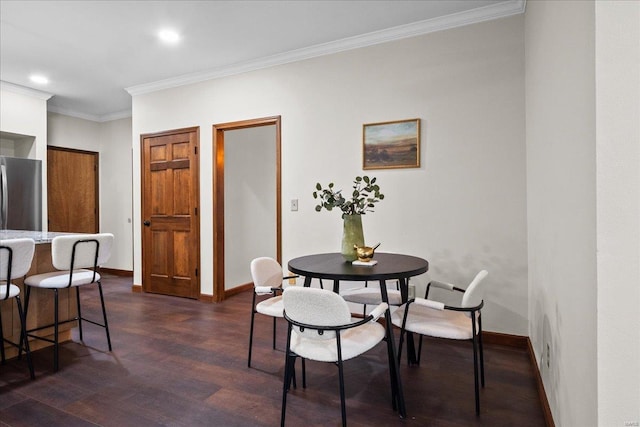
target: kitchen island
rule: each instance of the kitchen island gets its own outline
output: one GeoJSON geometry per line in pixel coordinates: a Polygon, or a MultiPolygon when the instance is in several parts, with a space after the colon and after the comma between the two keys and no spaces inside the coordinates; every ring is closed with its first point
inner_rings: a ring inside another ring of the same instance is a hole
{"type": "MultiPolygon", "coordinates": [[[[49,232],[14,230],[0,230],[0,241],[19,238],[32,238],[36,243],[33,261],[27,276],[48,272],[57,270],[53,267],[51,253],[51,242],[54,237],[61,235],[78,234],[74,233],[49,232]]],[[[53,293],[46,289],[32,288],[29,305],[29,311],[27,321],[27,328],[30,329],[54,323],[54,300],[53,293]]],[[[20,338],[20,322],[14,298],[7,301],[0,301],[0,314],[2,318],[3,333],[6,338],[17,343],[20,338]]],[[[76,318],[77,314],[76,293],[63,288],[59,292],[59,311],[60,321],[76,318]]],[[[71,329],[76,326],[77,322],[60,323],[59,332],[60,342],[71,340],[71,329]]],[[[31,350],[36,350],[53,344],[42,340],[30,339],[31,350]]],[[[21,288],[21,299],[24,304],[25,292],[22,278],[14,278],[11,282],[21,288]]],[[[36,332],[37,335],[53,339],[53,326],[36,332]]],[[[10,358],[17,356],[17,348],[5,343],[6,356],[10,358]]]]}

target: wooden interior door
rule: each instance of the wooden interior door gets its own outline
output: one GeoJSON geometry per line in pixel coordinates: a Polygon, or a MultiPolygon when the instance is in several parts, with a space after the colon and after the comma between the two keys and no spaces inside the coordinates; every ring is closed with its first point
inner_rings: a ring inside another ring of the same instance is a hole
{"type": "Polygon", "coordinates": [[[198,160],[199,128],[190,128],[145,135],[141,135],[142,153],[142,220],[143,291],[197,299],[200,293],[199,271],[200,246],[198,208],[199,200],[199,164],[198,160]]]}
{"type": "Polygon", "coordinates": [[[54,147],[47,147],[47,157],[48,231],[61,232],[95,233],[99,231],[98,199],[99,189],[98,171],[99,157],[98,153],[54,147]]]}

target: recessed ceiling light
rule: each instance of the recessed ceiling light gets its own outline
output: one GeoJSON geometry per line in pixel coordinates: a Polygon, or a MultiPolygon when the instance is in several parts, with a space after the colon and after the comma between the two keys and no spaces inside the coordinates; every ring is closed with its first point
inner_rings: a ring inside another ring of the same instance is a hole
{"type": "Polygon", "coordinates": [[[44,76],[40,75],[35,75],[35,74],[30,76],[30,81],[37,84],[41,85],[45,85],[49,83],[49,79],[44,76]]]}
{"type": "Polygon", "coordinates": [[[180,36],[176,31],[168,29],[165,29],[158,32],[158,36],[160,40],[168,44],[175,44],[179,42],[180,40],[180,36]]]}

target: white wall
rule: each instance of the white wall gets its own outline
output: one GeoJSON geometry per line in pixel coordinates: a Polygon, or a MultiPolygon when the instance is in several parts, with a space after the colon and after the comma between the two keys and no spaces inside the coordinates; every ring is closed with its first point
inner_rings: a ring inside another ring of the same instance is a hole
{"type": "Polygon", "coordinates": [[[252,282],[249,266],[252,259],[262,256],[277,257],[276,233],[276,125],[225,131],[225,180],[225,290],[252,282]]]}
{"type": "Polygon", "coordinates": [[[602,426],[638,425],[640,421],[640,290],[640,1],[612,1],[595,3],[596,90],[597,225],[598,302],[597,306],[598,338],[597,346],[598,360],[598,424],[602,426]]]}
{"type": "Polygon", "coordinates": [[[48,145],[95,152],[99,152],[100,210],[100,231],[113,233],[115,237],[111,258],[105,267],[129,271],[133,270],[131,214],[132,210],[132,193],[131,184],[132,180],[131,147],[131,119],[127,118],[108,122],[97,122],[49,112],[48,117],[48,145]]]}
{"type": "Polygon", "coordinates": [[[24,157],[41,160],[43,181],[42,186],[42,215],[43,221],[42,230],[47,231],[47,193],[46,189],[47,163],[47,109],[46,102],[52,96],[46,93],[1,82],[0,87],[0,131],[32,136],[35,138],[30,150],[24,157]]]}
{"type": "Polygon", "coordinates": [[[575,1],[527,2],[525,27],[526,71],[527,189],[529,252],[529,291],[530,336],[556,425],[562,426],[593,425],[597,417],[596,275],[596,229],[595,86],[594,3],[575,1]],[[547,345],[551,354],[547,358],[547,345]]]}
{"type": "Polygon", "coordinates": [[[212,294],[212,124],[277,115],[282,115],[283,215],[283,263],[294,257],[315,252],[339,251],[342,226],[339,212],[315,213],[312,193],[316,182],[333,182],[348,190],[354,177],[362,174],[362,123],[414,118],[422,118],[421,169],[367,171],[377,178],[386,197],[374,213],[364,216],[366,242],[383,242],[379,251],[408,253],[424,257],[431,262],[430,273],[413,281],[423,288],[430,276],[467,285],[476,273],[485,267],[490,273],[484,324],[488,330],[527,335],[527,283],[524,115],[524,49],[523,16],[516,16],[243,74],[133,97],[134,199],[134,283],[141,284],[139,134],[200,125],[201,151],[201,235],[202,294],[212,294]],[[292,198],[299,199],[299,212],[290,212],[287,205],[292,198]]]}
{"type": "Polygon", "coordinates": [[[101,123],[99,122],[78,118],[56,113],[50,112],[47,114],[48,124],[48,145],[53,146],[87,151],[100,152],[100,135],[101,123]]]}
{"type": "Polygon", "coordinates": [[[115,238],[111,258],[106,267],[129,271],[133,271],[132,189],[132,164],[131,133],[132,121],[130,117],[101,123],[100,130],[100,179],[101,183],[100,196],[100,215],[101,231],[114,233],[115,238]]]}

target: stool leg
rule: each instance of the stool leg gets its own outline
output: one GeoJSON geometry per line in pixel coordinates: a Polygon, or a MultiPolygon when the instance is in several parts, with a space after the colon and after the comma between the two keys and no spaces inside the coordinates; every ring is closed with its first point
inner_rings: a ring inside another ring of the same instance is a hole
{"type": "Polygon", "coordinates": [[[79,291],[79,286],[76,286],[75,289],[76,293],[77,311],[78,327],[79,331],[79,335],[80,341],[84,341],[83,340],[82,317],[81,312],[80,296],[79,291]]]}
{"type": "Polygon", "coordinates": [[[2,322],[2,317],[0,313],[0,352],[1,362],[4,366],[5,362],[5,361],[4,340],[2,322]]]}
{"type": "Polygon", "coordinates": [[[97,283],[98,285],[100,296],[103,315],[104,323],[104,327],[105,327],[108,344],[109,351],[112,351],[112,347],[110,338],[110,334],[108,324],[106,311],[101,283],[99,280],[97,283]]]}
{"type": "Polygon", "coordinates": [[[31,379],[35,379],[35,375],[29,345],[28,338],[26,332],[26,321],[19,296],[16,296],[16,302],[21,324],[21,331],[19,348],[21,349],[24,342],[24,347],[31,379]]]}
{"type": "MultiPolygon", "coordinates": [[[[24,317],[24,321],[25,339],[29,340],[28,339],[27,319],[28,315],[28,309],[30,297],[31,287],[29,286],[25,286],[25,294],[24,317]]],[[[18,358],[20,358],[22,353],[22,347],[20,347],[18,351],[18,358]]]]}

